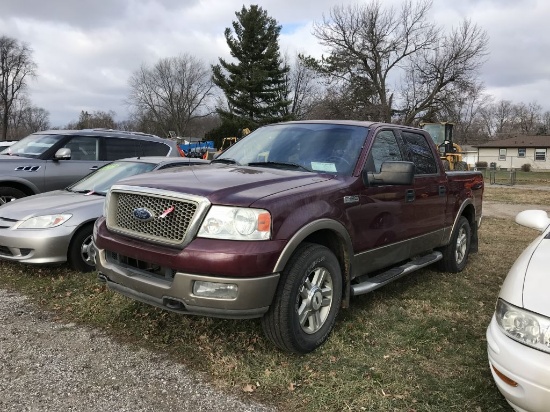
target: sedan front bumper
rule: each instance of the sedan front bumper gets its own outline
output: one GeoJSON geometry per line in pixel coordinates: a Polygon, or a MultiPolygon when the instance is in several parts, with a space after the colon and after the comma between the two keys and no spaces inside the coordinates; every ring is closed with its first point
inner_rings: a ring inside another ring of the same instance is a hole
{"type": "Polygon", "coordinates": [[[75,231],[76,227],[62,225],[57,227],[46,229],[0,229],[0,259],[34,264],[57,263],[62,263],[67,261],[67,253],[70,241],[75,231]]]}
{"type": "Polygon", "coordinates": [[[488,356],[492,374],[497,387],[511,406],[518,412],[548,412],[550,403],[550,354],[531,348],[513,340],[502,333],[494,316],[493,317],[486,333],[488,345],[488,356]],[[517,386],[507,383],[495,372],[494,367],[506,377],[514,381],[517,386]]]}

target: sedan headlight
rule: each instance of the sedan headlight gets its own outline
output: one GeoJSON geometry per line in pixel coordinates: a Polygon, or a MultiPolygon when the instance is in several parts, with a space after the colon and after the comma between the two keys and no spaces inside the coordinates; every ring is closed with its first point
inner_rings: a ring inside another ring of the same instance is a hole
{"type": "Polygon", "coordinates": [[[198,233],[198,237],[207,238],[237,240],[266,240],[270,239],[271,233],[271,217],[270,213],[262,209],[243,208],[223,206],[212,206],[202,224],[198,233]]]}
{"type": "Polygon", "coordinates": [[[545,352],[550,353],[550,318],[537,314],[510,304],[499,298],[497,305],[495,316],[500,329],[509,337],[523,344],[545,352]]]}
{"type": "Polygon", "coordinates": [[[56,214],[54,215],[46,215],[33,217],[21,222],[17,227],[17,229],[41,229],[52,228],[60,225],[64,223],[69,220],[72,216],[72,214],[56,214]]]}

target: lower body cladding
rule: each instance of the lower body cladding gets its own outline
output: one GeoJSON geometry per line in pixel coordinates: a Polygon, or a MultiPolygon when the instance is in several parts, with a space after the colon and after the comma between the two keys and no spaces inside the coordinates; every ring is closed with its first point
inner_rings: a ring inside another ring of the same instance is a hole
{"type": "Polygon", "coordinates": [[[168,276],[162,276],[154,275],[147,271],[116,263],[107,258],[108,252],[96,248],[95,252],[96,268],[99,273],[98,277],[111,289],[136,300],[168,310],[184,314],[191,314],[233,319],[241,319],[262,317],[268,310],[272,302],[279,280],[279,274],[275,274],[252,278],[231,278],[200,275],[180,272],[176,272],[168,276]]]}
{"type": "Polygon", "coordinates": [[[550,354],[531,348],[513,340],[505,335],[499,328],[494,316],[487,330],[488,355],[491,372],[498,388],[510,405],[518,412],[546,412],[550,410],[550,354]]]}

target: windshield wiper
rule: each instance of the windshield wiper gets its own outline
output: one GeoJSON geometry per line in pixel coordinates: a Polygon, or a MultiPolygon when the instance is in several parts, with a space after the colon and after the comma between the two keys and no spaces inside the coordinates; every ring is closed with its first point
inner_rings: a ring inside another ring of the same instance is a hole
{"type": "Polygon", "coordinates": [[[218,163],[231,164],[240,165],[236,160],[229,158],[219,158],[212,160],[211,163],[218,163]]]}
{"type": "Polygon", "coordinates": [[[266,162],[254,162],[248,163],[248,166],[261,166],[278,168],[288,168],[305,170],[306,171],[311,172],[312,170],[300,164],[291,162],[268,161],[266,162]]]}

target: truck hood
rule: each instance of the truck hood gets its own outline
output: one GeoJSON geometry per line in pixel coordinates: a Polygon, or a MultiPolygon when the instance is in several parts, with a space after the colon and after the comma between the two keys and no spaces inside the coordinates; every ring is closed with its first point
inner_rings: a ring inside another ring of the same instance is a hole
{"type": "Polygon", "coordinates": [[[213,164],[206,166],[171,169],[149,173],[138,177],[130,177],[117,182],[117,185],[129,185],[173,191],[179,193],[186,193],[206,197],[214,204],[249,206],[255,201],[267,196],[299,187],[323,182],[332,179],[333,175],[296,171],[280,170],[280,169],[213,164]]]}
{"type": "Polygon", "coordinates": [[[88,195],[80,193],[75,193],[62,190],[57,190],[15,200],[0,206],[0,217],[9,219],[20,220],[25,220],[31,217],[36,216],[63,213],[75,213],[75,209],[86,208],[93,208],[97,209],[97,216],[101,215],[105,197],[98,195],[88,195]]]}

